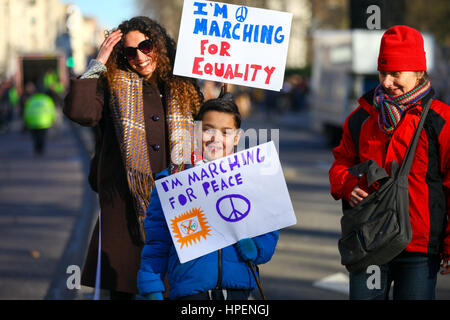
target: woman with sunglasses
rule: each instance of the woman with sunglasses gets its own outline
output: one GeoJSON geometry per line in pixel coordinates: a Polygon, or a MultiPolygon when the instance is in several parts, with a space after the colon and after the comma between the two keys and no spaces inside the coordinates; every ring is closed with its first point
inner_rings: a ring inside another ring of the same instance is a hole
{"type": "MultiPolygon", "coordinates": [[[[91,163],[89,179],[92,188],[98,192],[101,212],[101,288],[111,291],[111,299],[132,299],[137,292],[136,279],[140,264],[140,256],[144,239],[142,223],[154,184],[154,175],[171,165],[172,170],[190,158],[194,124],[193,116],[198,110],[204,98],[194,80],[176,76],[172,73],[175,55],[175,43],[167,34],[164,28],[154,21],[146,17],[135,17],[120,24],[117,30],[109,34],[101,46],[96,59],[91,61],[86,72],[80,78],[71,80],[71,88],[65,100],[64,113],[72,120],[84,126],[96,127],[96,151],[91,163]]],[[[91,240],[82,276],[82,285],[94,287],[96,278],[99,225],[97,221],[91,240]]]]}

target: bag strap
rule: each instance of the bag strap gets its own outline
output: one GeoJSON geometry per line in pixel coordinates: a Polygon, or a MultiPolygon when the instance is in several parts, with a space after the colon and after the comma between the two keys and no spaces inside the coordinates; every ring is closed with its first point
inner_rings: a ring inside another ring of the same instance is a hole
{"type": "Polygon", "coordinates": [[[407,151],[403,162],[398,174],[398,176],[404,175],[408,176],[411,168],[414,156],[420,135],[426,118],[431,105],[433,99],[430,98],[429,100],[423,108],[421,116],[419,122],[407,151]]]}

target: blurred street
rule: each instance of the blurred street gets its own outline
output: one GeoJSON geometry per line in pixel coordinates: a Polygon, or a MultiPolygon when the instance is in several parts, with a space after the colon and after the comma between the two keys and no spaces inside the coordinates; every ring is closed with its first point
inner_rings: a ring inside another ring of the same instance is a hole
{"type": "MultiPolygon", "coordinates": [[[[93,223],[97,215],[96,197],[89,188],[86,179],[88,159],[88,150],[92,148],[89,129],[77,127],[64,120],[59,129],[51,132],[47,153],[41,157],[33,156],[31,139],[27,133],[21,133],[20,121],[15,121],[9,131],[0,135],[0,299],[92,299],[92,289],[84,287],[80,290],[67,290],[66,280],[70,275],[65,272],[70,265],[82,266],[93,223]]],[[[243,129],[280,129],[279,151],[284,172],[298,221],[297,225],[281,231],[276,253],[269,263],[260,267],[264,292],[268,299],[305,300],[330,299],[334,300],[347,299],[348,285],[347,272],[340,262],[337,244],[340,234],[340,203],[333,200],[329,194],[328,171],[332,161],[332,154],[324,138],[309,129],[310,118],[307,112],[285,114],[267,119],[263,113],[254,112],[243,123],[243,129]]],[[[450,299],[450,277],[438,276],[437,299],[450,299]]],[[[259,293],[255,291],[252,298],[259,299],[259,293]]]]}
{"type": "Polygon", "coordinates": [[[47,152],[41,156],[34,155],[31,138],[29,132],[21,132],[21,121],[16,119],[8,132],[0,133],[0,290],[0,299],[27,299],[40,300],[45,298],[56,299],[70,299],[75,297],[77,292],[66,290],[67,268],[70,264],[82,266],[90,233],[96,200],[87,186],[86,175],[88,154],[75,136],[69,121],[62,122],[60,128],[54,127],[49,133],[47,152]]]}

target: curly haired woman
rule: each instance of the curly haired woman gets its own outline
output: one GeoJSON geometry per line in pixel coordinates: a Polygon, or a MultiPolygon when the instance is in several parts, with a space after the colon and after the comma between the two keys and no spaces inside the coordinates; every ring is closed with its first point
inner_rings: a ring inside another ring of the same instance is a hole
{"type": "MultiPolygon", "coordinates": [[[[86,72],[80,78],[71,80],[71,88],[65,100],[64,113],[72,120],[84,126],[96,127],[96,153],[92,160],[89,181],[93,189],[98,192],[101,211],[101,288],[110,291],[112,299],[132,299],[137,292],[136,279],[140,264],[140,256],[143,245],[142,223],[154,184],[153,175],[172,165],[172,169],[189,158],[194,128],[193,116],[198,110],[204,98],[194,80],[175,76],[172,72],[175,56],[175,43],[167,34],[164,28],[154,21],[146,17],[135,17],[124,22],[106,38],[100,48],[96,59],[91,61],[86,72]]],[[[91,240],[83,272],[81,284],[94,287],[96,277],[99,225],[97,221],[91,240]]]]}

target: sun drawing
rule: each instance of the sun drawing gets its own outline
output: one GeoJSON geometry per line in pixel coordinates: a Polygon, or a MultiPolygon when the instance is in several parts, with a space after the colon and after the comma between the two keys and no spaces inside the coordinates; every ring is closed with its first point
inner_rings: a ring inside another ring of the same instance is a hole
{"type": "Polygon", "coordinates": [[[171,221],[171,225],[172,231],[176,239],[177,237],[177,242],[181,243],[181,250],[185,244],[186,246],[192,245],[192,242],[196,243],[201,240],[202,236],[205,240],[210,233],[211,229],[208,225],[207,221],[203,212],[200,208],[194,208],[189,211],[176,217],[171,221]]]}

